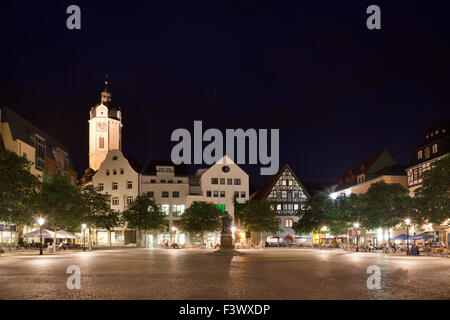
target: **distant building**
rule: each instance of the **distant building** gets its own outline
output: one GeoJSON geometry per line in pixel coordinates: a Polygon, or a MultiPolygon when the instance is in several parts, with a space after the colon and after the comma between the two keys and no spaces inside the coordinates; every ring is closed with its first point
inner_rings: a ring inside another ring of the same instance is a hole
{"type": "MultiPolygon", "coordinates": [[[[389,184],[397,183],[407,188],[407,179],[405,171],[406,166],[400,165],[386,150],[374,156],[366,159],[356,167],[347,171],[331,189],[330,198],[335,199],[349,197],[353,194],[357,195],[366,193],[372,184],[383,181],[389,184]]],[[[369,244],[377,245],[390,238],[386,230],[384,233],[381,229],[364,232],[360,236],[360,245],[369,244]]],[[[391,238],[401,233],[406,233],[406,230],[392,230],[390,237],[391,238]]]]}
{"type": "MultiPolygon", "coordinates": [[[[408,180],[408,188],[410,192],[410,196],[414,197],[416,191],[422,184],[422,176],[423,172],[430,169],[433,162],[450,153],[450,120],[442,120],[436,124],[424,134],[424,138],[414,151],[413,151],[408,168],[406,168],[408,180]]],[[[450,244],[450,234],[447,221],[443,221],[441,225],[428,224],[421,226],[421,230],[425,232],[436,236],[436,241],[442,242],[450,244]]]]}
{"type": "MultiPolygon", "coordinates": [[[[214,203],[221,210],[228,213],[233,219],[232,225],[235,225],[235,220],[233,198],[235,195],[238,202],[242,203],[249,199],[249,175],[244,171],[226,155],[209,168],[197,170],[196,174],[189,179],[189,194],[186,198],[186,208],[190,206],[194,201],[202,201],[214,203]]],[[[210,247],[219,243],[220,233],[209,233],[207,240],[207,246],[210,247]]],[[[201,235],[190,235],[191,244],[196,245],[201,245],[201,235]]]]}
{"type": "MultiPolygon", "coordinates": [[[[72,185],[76,185],[77,181],[77,174],[73,167],[68,148],[48,134],[10,109],[3,106],[0,110],[0,124],[1,148],[7,149],[32,162],[31,171],[34,175],[39,176],[41,181],[45,181],[50,177],[56,175],[65,176],[72,185]]],[[[18,234],[16,226],[5,222],[0,222],[0,242],[7,244],[15,244],[18,239],[18,234]]],[[[23,233],[28,232],[30,228],[27,226],[23,226],[23,233]]]]}
{"type": "MultiPolygon", "coordinates": [[[[308,235],[298,235],[293,231],[292,226],[299,218],[296,214],[298,210],[304,206],[304,202],[310,197],[309,193],[295,174],[290,166],[286,163],[269,181],[251,197],[256,200],[266,199],[271,202],[272,208],[276,212],[280,225],[281,232],[274,234],[263,234],[263,241],[270,243],[286,243],[287,245],[312,243],[313,239],[312,234],[308,235]]],[[[252,241],[258,243],[259,241],[259,235],[252,235],[252,241]]]]}
{"type": "Polygon", "coordinates": [[[186,198],[189,193],[189,178],[187,166],[183,164],[177,165],[170,161],[153,160],[149,160],[142,170],[140,178],[140,194],[147,194],[154,199],[156,203],[160,204],[167,217],[167,228],[164,232],[154,233],[147,233],[146,238],[141,240],[149,247],[158,247],[165,243],[175,243],[182,245],[189,243],[188,234],[177,230],[178,222],[184,213],[186,206],[186,198]]]}

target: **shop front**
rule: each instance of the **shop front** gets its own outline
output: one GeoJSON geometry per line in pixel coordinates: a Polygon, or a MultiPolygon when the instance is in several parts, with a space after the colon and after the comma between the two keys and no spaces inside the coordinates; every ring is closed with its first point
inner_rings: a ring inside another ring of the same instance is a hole
{"type": "Polygon", "coordinates": [[[17,244],[18,238],[18,234],[15,225],[0,223],[0,247],[7,247],[16,246],[17,244]]]}

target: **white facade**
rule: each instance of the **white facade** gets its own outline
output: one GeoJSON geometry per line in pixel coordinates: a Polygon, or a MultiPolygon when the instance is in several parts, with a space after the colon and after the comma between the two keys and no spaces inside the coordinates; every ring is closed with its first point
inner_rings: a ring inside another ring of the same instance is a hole
{"type": "Polygon", "coordinates": [[[100,104],[92,108],[90,112],[89,129],[89,167],[95,171],[99,168],[109,151],[116,149],[121,150],[121,130],[122,132],[121,111],[117,108],[110,106],[111,94],[105,91],[102,94],[100,104]]]}
{"type": "Polygon", "coordinates": [[[230,214],[233,219],[233,226],[234,224],[234,211],[233,198],[236,193],[238,201],[242,203],[249,199],[249,176],[236,164],[227,156],[225,156],[215,164],[206,170],[204,169],[198,171],[199,179],[199,186],[191,186],[191,192],[193,189],[196,194],[188,195],[186,199],[186,207],[188,207],[195,201],[201,201],[210,202],[219,205],[221,209],[230,214]]]}
{"type": "Polygon", "coordinates": [[[93,186],[98,188],[101,192],[111,194],[111,208],[121,212],[125,210],[128,203],[133,201],[139,193],[139,173],[134,170],[128,161],[120,150],[115,149],[109,152],[92,179],[93,186]]]}

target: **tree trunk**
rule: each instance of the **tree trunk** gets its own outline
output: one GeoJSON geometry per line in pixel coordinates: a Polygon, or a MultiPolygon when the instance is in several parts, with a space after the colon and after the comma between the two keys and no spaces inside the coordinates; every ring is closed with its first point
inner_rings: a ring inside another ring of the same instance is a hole
{"type": "Polygon", "coordinates": [[[204,231],[202,233],[202,241],[201,248],[204,249],[206,248],[206,235],[204,231]]]}
{"type": "Polygon", "coordinates": [[[53,244],[53,248],[51,249],[53,249],[53,253],[56,253],[56,227],[54,227],[54,237],[53,241],[54,240],[53,244]]]}
{"type": "Polygon", "coordinates": [[[138,247],[139,249],[140,245],[140,232],[138,227],[136,230],[136,247],[138,247]]]}
{"type": "Polygon", "coordinates": [[[391,248],[390,233],[389,229],[387,230],[388,234],[388,248],[390,249],[391,248]]]}
{"type": "Polygon", "coordinates": [[[348,229],[347,230],[346,235],[347,233],[346,242],[346,250],[348,250],[350,246],[350,242],[349,239],[350,233],[348,229]]]}
{"type": "Polygon", "coordinates": [[[260,249],[263,249],[264,248],[263,243],[263,232],[260,232],[260,249]]]}
{"type": "Polygon", "coordinates": [[[108,246],[111,246],[112,245],[111,240],[111,230],[109,230],[107,231],[108,241],[108,246]]]}
{"type": "Polygon", "coordinates": [[[91,228],[89,228],[88,235],[88,246],[89,250],[92,250],[92,246],[91,235],[91,228]]]}

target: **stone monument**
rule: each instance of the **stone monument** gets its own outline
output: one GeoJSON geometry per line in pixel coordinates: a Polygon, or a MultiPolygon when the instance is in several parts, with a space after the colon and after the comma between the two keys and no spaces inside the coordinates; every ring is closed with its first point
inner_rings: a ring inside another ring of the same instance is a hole
{"type": "Polygon", "coordinates": [[[225,213],[222,217],[221,219],[222,223],[222,228],[220,240],[220,250],[234,250],[233,240],[232,236],[231,223],[233,219],[232,218],[228,213],[225,213]]]}

